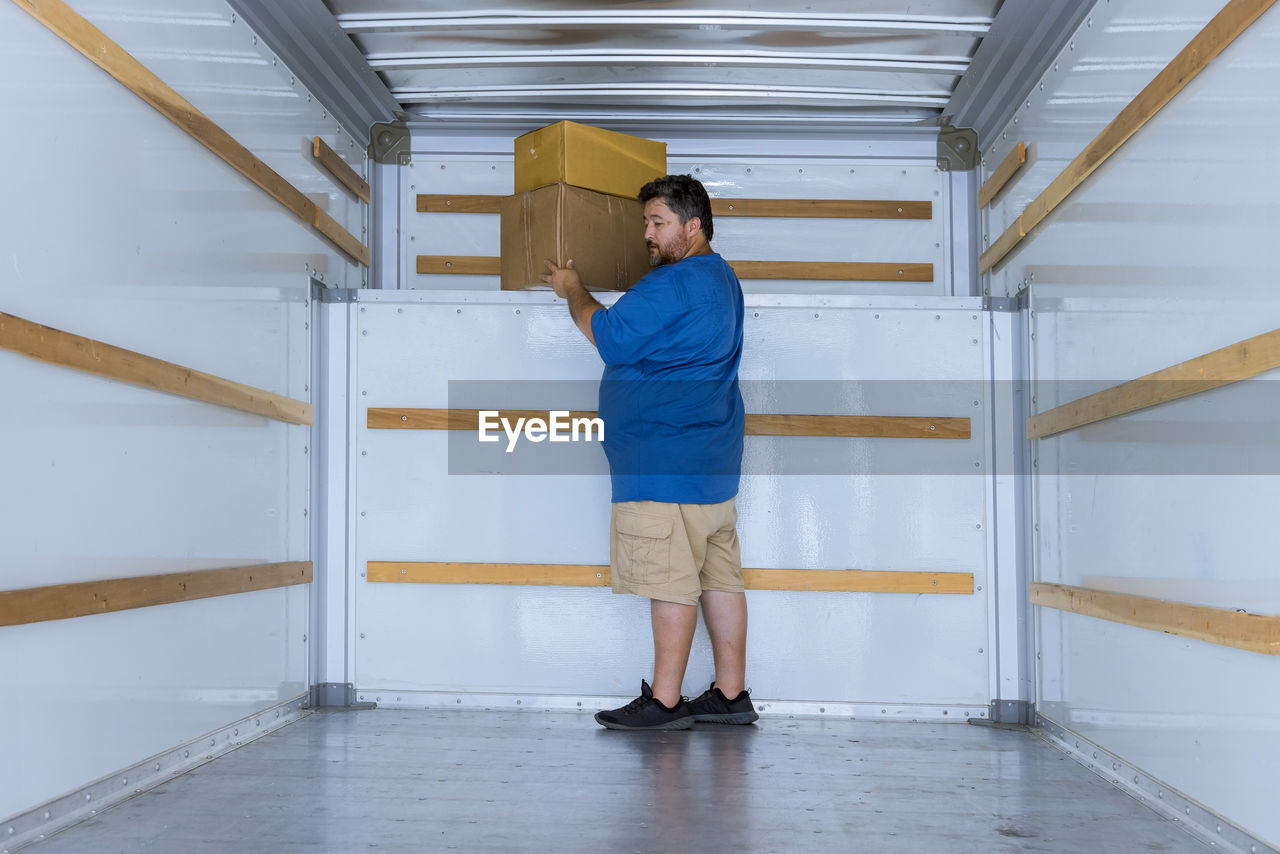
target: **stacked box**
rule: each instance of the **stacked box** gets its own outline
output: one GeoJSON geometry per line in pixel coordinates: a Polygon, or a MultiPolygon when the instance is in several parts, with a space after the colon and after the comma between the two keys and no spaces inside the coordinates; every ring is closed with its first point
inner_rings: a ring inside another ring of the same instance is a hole
{"type": "Polygon", "coordinates": [[[544,258],[563,266],[571,258],[584,284],[591,290],[626,290],[650,270],[643,238],[643,208],[635,198],[643,184],[666,173],[665,144],[570,122],[560,122],[518,137],[515,144],[515,195],[505,198],[501,207],[501,287],[508,290],[543,287],[544,258]]]}
{"type": "Polygon", "coordinates": [[[562,121],[523,135],[515,140],[515,190],[516,194],[557,183],[565,183],[588,190],[633,199],[645,183],[666,174],[666,144],[566,121],[562,121]]]}
{"type": "Polygon", "coordinates": [[[544,286],[539,277],[546,272],[544,258],[562,266],[572,259],[582,281],[591,290],[626,290],[650,270],[644,240],[643,207],[638,201],[586,190],[562,182],[504,198],[501,207],[501,288],[507,290],[544,286]]]}

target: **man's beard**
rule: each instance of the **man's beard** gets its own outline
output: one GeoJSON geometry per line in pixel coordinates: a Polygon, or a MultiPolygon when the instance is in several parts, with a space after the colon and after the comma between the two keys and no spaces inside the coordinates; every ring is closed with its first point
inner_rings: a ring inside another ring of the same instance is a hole
{"type": "Polygon", "coordinates": [[[683,258],[688,249],[688,244],[682,241],[670,247],[673,251],[669,254],[656,244],[648,245],[649,253],[649,263],[652,268],[675,263],[683,258]]]}

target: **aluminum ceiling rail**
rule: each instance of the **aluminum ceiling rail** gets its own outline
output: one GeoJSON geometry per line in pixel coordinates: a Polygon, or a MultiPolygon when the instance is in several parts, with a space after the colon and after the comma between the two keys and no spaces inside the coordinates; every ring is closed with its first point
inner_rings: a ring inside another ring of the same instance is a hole
{"type": "Polygon", "coordinates": [[[550,95],[575,98],[621,97],[638,98],[657,96],[714,99],[744,99],[753,98],[789,103],[804,101],[830,101],[936,107],[944,106],[952,96],[946,91],[920,92],[888,92],[876,90],[776,85],[666,83],[611,83],[607,84],[548,84],[485,86],[430,90],[392,89],[392,95],[403,104],[451,100],[498,99],[504,98],[545,100],[550,95]]]}
{"type": "Polygon", "coordinates": [[[375,69],[460,68],[516,66],[521,67],[576,65],[628,66],[632,65],[681,66],[785,67],[792,68],[844,70],[862,69],[955,74],[963,74],[970,64],[967,57],[920,57],[908,55],[860,55],[790,51],[672,50],[650,50],[553,49],[534,51],[495,51],[460,53],[415,52],[367,54],[369,65],[375,69]]]}
{"type": "Polygon", "coordinates": [[[478,11],[404,13],[346,13],[335,16],[342,29],[350,33],[366,33],[452,29],[555,27],[565,28],[604,27],[691,27],[733,29],[815,30],[849,32],[972,35],[980,38],[989,31],[994,19],[985,17],[932,17],[928,16],[848,15],[813,13],[716,12],[659,10],[649,11],[602,11],[478,11]]]}

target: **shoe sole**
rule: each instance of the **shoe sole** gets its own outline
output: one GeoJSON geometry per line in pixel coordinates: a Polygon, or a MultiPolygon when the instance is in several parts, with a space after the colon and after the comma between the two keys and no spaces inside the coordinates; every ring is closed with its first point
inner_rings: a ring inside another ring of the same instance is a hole
{"type": "Polygon", "coordinates": [[[594,720],[603,727],[612,730],[639,731],[651,730],[656,731],[664,731],[683,730],[692,728],[694,721],[694,717],[687,717],[674,720],[663,723],[643,726],[629,726],[603,720],[597,715],[594,720]]]}
{"type": "Polygon", "coordinates": [[[759,716],[755,711],[748,712],[725,714],[713,714],[693,715],[693,721],[699,723],[712,723],[742,725],[753,723],[758,720],[759,716]]]}

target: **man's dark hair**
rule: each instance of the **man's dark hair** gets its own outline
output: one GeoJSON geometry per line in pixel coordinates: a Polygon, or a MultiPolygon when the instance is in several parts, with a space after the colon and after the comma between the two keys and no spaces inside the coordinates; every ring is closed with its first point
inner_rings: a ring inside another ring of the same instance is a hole
{"type": "Polygon", "coordinates": [[[687,175],[669,175],[650,181],[641,188],[637,198],[642,204],[654,199],[661,199],[679,218],[682,225],[691,218],[696,217],[700,219],[702,232],[709,243],[713,234],[712,212],[709,197],[702,183],[687,175]]]}

